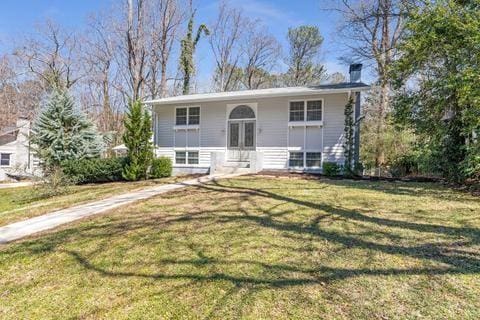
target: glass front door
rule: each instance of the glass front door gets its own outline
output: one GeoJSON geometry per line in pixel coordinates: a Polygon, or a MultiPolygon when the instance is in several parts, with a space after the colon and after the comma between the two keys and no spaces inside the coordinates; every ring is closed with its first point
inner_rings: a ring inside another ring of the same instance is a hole
{"type": "Polygon", "coordinates": [[[255,149],[255,141],[256,137],[255,132],[255,121],[249,120],[241,120],[237,121],[229,121],[228,128],[228,159],[232,161],[248,161],[249,157],[249,152],[255,149]]]}

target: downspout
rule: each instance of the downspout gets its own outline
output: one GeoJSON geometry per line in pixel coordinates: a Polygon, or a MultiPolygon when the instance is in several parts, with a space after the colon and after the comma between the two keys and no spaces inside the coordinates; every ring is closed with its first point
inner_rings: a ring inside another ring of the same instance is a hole
{"type": "Polygon", "coordinates": [[[360,123],[362,119],[361,114],[361,107],[360,105],[361,95],[359,91],[355,93],[355,109],[354,107],[355,113],[354,111],[355,117],[354,139],[354,168],[359,162],[360,164],[360,123]]]}

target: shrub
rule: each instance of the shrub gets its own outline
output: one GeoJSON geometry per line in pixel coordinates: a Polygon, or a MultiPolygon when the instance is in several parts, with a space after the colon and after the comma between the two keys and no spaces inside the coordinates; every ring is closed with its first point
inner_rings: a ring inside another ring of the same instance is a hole
{"type": "Polygon", "coordinates": [[[126,158],[97,158],[93,159],[69,160],[61,162],[62,168],[65,175],[77,184],[92,183],[106,182],[119,181],[124,180],[122,176],[122,171],[126,162],[126,158]]]}
{"type": "Polygon", "coordinates": [[[164,157],[153,159],[150,172],[150,177],[153,178],[158,178],[167,177],[171,176],[172,172],[172,162],[170,158],[164,157]]]}
{"type": "Polygon", "coordinates": [[[417,173],[418,163],[417,159],[414,154],[407,154],[402,156],[401,156],[394,160],[391,166],[390,171],[391,175],[394,177],[401,177],[406,176],[417,173]]]}
{"type": "Polygon", "coordinates": [[[333,162],[324,162],[323,165],[323,174],[327,176],[336,176],[340,174],[341,170],[340,166],[337,163],[333,162]]]}
{"type": "Polygon", "coordinates": [[[60,167],[56,166],[51,166],[48,170],[44,171],[44,174],[36,180],[31,192],[24,195],[20,196],[19,201],[22,203],[29,203],[32,201],[47,199],[52,197],[66,194],[70,193],[70,187],[72,183],[71,179],[65,175],[60,167]]]}

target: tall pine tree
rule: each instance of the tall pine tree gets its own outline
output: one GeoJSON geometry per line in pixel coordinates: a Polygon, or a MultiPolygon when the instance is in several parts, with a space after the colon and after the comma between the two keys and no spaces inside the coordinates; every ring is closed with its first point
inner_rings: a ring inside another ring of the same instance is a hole
{"type": "Polygon", "coordinates": [[[126,180],[135,181],[145,179],[147,178],[149,168],[153,159],[153,145],[151,140],[152,134],[152,122],[149,114],[140,101],[133,101],[130,102],[128,111],[124,120],[125,132],[123,136],[123,140],[128,150],[127,157],[127,164],[124,168],[122,175],[126,180]]]}
{"type": "Polygon", "coordinates": [[[99,157],[104,149],[104,144],[101,136],[97,131],[94,125],[87,117],[87,116],[76,107],[73,100],[66,91],[55,90],[51,95],[47,103],[34,123],[32,130],[31,142],[39,157],[46,168],[51,168],[59,165],[61,161],[65,160],[91,158],[99,157]]]}

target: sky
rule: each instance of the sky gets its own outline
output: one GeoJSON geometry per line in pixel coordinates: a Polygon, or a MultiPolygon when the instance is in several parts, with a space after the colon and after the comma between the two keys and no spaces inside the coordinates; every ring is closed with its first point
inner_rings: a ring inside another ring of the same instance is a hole
{"type": "MultiPolygon", "coordinates": [[[[242,8],[247,16],[260,21],[280,42],[286,49],[286,36],[288,28],[306,24],[318,26],[324,39],[320,60],[326,67],[329,73],[340,72],[346,75],[348,71],[348,66],[342,64],[338,59],[344,52],[339,44],[339,40],[336,35],[336,30],[339,17],[336,12],[323,9],[330,6],[336,0],[229,0],[232,6],[242,8]]],[[[110,7],[113,0],[2,0],[2,9],[0,13],[0,53],[4,53],[14,48],[17,41],[25,34],[34,34],[36,25],[47,18],[53,19],[62,25],[72,28],[83,28],[89,14],[110,7]]],[[[202,41],[199,45],[196,55],[199,87],[205,85],[210,79],[213,68],[212,60],[207,41],[202,41]]],[[[197,9],[197,23],[207,23],[213,20],[217,12],[218,0],[194,0],[194,5],[197,9]]],[[[369,76],[365,75],[363,79],[368,81],[369,76]]]]}

